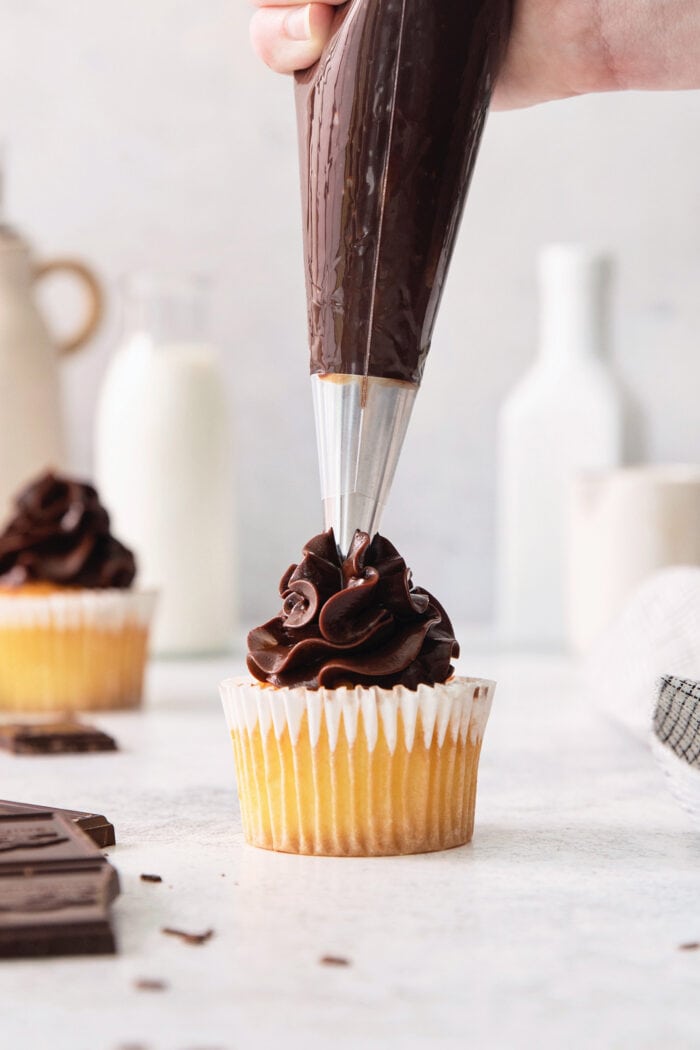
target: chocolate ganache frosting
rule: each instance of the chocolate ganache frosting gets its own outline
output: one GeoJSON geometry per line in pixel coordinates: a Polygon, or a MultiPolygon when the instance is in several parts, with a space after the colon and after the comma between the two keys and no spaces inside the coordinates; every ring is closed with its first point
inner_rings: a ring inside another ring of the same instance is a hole
{"type": "Polygon", "coordinates": [[[92,486],[47,473],[26,487],[16,498],[16,513],[0,536],[0,586],[11,588],[29,582],[43,581],[65,586],[92,588],[129,588],[136,574],[136,566],[133,554],[111,535],[109,515],[100,502],[96,491],[92,486]]]}
{"type": "Polygon", "coordinates": [[[430,593],[412,584],[411,575],[402,557],[388,540],[377,533],[371,541],[367,532],[356,531],[347,558],[340,558],[332,529],[313,538],[306,544],[302,561],[286,570],[279,587],[284,604],[280,614],[248,635],[248,667],[254,678],[277,687],[333,688],[345,685],[375,685],[390,688],[398,684],[414,690],[421,684],[443,683],[454,673],[450,662],[460,654],[450,620],[441,605],[430,593]]]}

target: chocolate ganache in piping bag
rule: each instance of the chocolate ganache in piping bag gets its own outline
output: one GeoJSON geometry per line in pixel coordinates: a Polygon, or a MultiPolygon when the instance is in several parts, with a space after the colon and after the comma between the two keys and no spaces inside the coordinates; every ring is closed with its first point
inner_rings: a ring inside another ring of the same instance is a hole
{"type": "Polygon", "coordinates": [[[481,137],[493,85],[510,28],[511,0],[350,0],[337,14],[333,32],[318,64],[297,76],[296,93],[299,132],[311,369],[326,527],[333,527],[340,551],[347,552],[356,528],[374,536],[389,491],[431,341],[435,319],[481,137]]]}

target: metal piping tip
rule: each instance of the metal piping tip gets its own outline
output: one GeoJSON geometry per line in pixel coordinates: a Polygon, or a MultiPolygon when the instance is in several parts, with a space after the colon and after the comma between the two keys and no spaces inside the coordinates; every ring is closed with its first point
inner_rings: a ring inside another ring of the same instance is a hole
{"type": "Polygon", "coordinates": [[[392,484],[418,387],[405,381],[344,374],[316,375],[311,376],[316,428],[325,529],[333,528],[340,555],[347,555],[355,531],[359,529],[373,535],[379,530],[382,513],[392,484]]]}

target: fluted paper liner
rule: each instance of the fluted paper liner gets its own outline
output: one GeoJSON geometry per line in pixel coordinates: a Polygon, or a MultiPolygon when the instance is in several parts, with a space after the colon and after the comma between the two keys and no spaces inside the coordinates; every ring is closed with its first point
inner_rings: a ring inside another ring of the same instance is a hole
{"type": "Polygon", "coordinates": [[[114,590],[64,590],[46,594],[19,593],[0,596],[0,711],[63,712],[134,707],[140,703],[147,650],[148,629],[156,601],[155,593],[114,590]]]}
{"type": "Polygon", "coordinates": [[[248,843],[264,848],[302,854],[357,856],[404,854],[446,849],[467,843],[472,838],[479,753],[495,687],[491,681],[456,677],[444,685],[420,686],[415,692],[400,686],[389,689],[364,687],[313,690],[272,688],[243,678],[231,678],[221,684],[221,697],[232,738],[244,832],[248,843]]]}

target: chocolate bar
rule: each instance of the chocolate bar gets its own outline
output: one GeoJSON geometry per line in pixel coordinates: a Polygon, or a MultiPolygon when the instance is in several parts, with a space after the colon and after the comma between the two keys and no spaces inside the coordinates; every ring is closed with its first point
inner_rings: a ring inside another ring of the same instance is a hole
{"type": "Polygon", "coordinates": [[[94,727],[77,722],[60,722],[54,723],[0,724],[0,746],[14,754],[37,755],[107,751],[116,751],[117,747],[115,740],[107,734],[94,727]]]}
{"type": "Polygon", "coordinates": [[[101,814],[18,803],[0,800],[0,818],[5,815],[42,810],[50,811],[58,815],[70,820],[89,836],[92,841],[101,849],[116,845],[114,826],[101,814]]]}
{"type": "Polygon", "coordinates": [[[90,837],[78,827],[71,812],[65,813],[15,803],[0,803],[0,957],[113,953],[116,949],[108,907],[119,891],[118,873],[106,860],[90,837]]]}
{"type": "Polygon", "coordinates": [[[114,954],[116,948],[109,912],[109,903],[115,892],[116,871],[106,863],[101,869],[85,871],[44,872],[40,868],[29,877],[21,874],[7,877],[0,873],[0,958],[53,955],[96,954],[114,954]]]}

